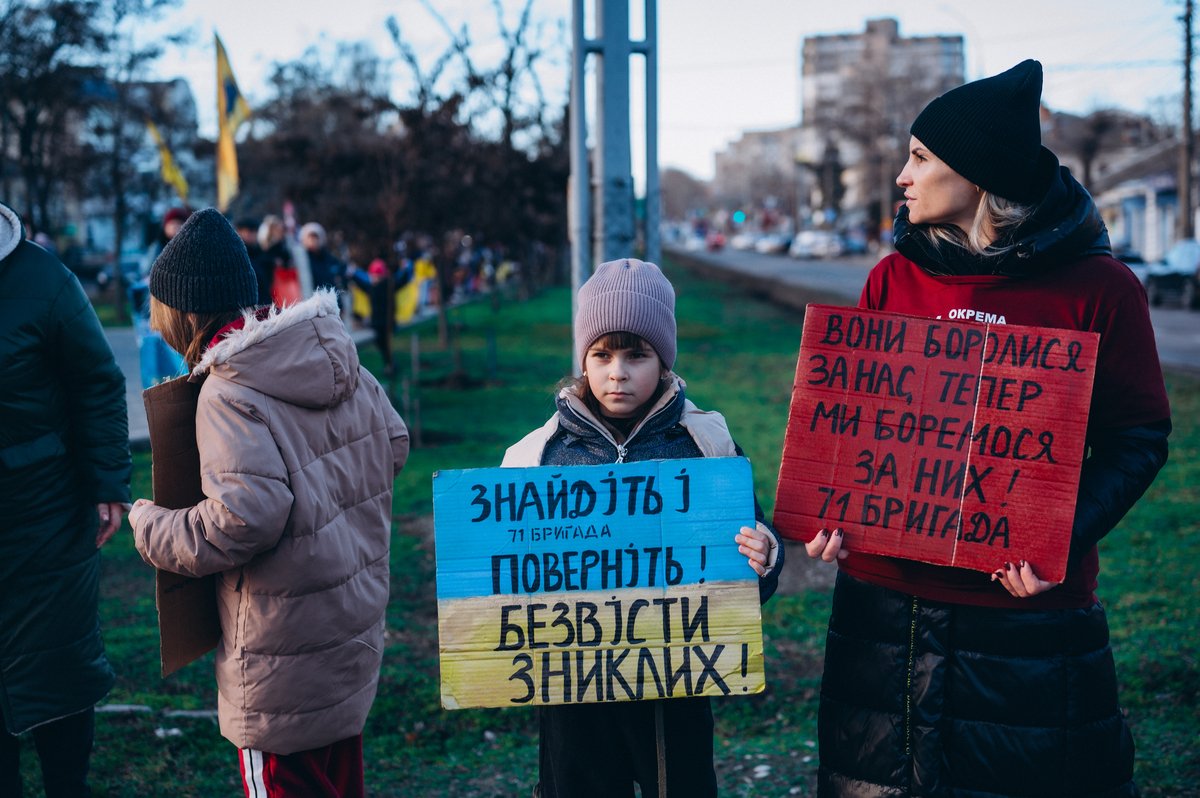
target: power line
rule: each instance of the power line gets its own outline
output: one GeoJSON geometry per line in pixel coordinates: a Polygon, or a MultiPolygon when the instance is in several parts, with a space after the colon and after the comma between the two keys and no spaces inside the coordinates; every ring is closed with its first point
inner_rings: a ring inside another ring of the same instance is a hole
{"type": "Polygon", "coordinates": [[[1043,69],[1048,72],[1061,71],[1101,71],[1168,67],[1173,68],[1178,67],[1178,60],[1172,59],[1144,59],[1131,61],[1113,62],[1100,62],[1065,64],[1043,64],[1043,69]]]}

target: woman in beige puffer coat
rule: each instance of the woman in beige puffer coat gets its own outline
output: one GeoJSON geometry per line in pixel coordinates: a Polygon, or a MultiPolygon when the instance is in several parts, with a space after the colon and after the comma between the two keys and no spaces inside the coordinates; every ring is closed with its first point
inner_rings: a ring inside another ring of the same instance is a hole
{"type": "Polygon", "coordinates": [[[260,780],[281,779],[280,784],[327,780],[333,787],[323,794],[362,795],[361,733],[378,684],[388,587],[393,478],[408,457],[408,432],[377,381],[359,364],[356,348],[340,320],[335,294],[326,290],[292,307],[254,310],[258,287],[243,244],[224,217],[210,208],[194,215],[158,258],[151,273],[152,323],[189,363],[191,379],[202,382],[195,422],[205,500],[188,509],[170,510],[139,499],[130,515],[138,551],[155,567],[190,576],[216,575],[222,638],[216,660],[221,734],[243,750],[243,772],[249,794],[260,780]],[[357,757],[357,775],[346,779],[345,763],[329,765],[330,748],[334,760],[357,757]]]}

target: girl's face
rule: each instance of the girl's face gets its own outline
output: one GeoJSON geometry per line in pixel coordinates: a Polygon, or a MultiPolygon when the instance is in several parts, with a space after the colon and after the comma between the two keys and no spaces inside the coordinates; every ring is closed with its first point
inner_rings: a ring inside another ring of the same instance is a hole
{"type": "Polygon", "coordinates": [[[584,371],[590,390],[600,404],[605,415],[614,418],[631,418],[649,401],[653,398],[664,370],[658,355],[651,346],[643,341],[634,347],[618,349],[606,347],[603,337],[587,349],[584,360],[584,371]]]}
{"type": "Polygon", "coordinates": [[[978,187],[960,175],[930,151],[917,138],[911,137],[909,157],[896,182],[904,191],[910,221],[915,224],[939,224],[954,225],[966,233],[972,225],[982,194],[978,187]]]}

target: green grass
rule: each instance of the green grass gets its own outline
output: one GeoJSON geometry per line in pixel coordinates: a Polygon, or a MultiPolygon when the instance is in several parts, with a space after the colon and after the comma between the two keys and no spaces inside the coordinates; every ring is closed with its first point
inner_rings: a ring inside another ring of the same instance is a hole
{"type": "MultiPolygon", "coordinates": [[[[457,374],[450,349],[440,346],[432,322],[418,328],[421,367],[419,395],[424,446],[415,450],[397,481],[387,648],[379,695],[365,730],[365,756],[371,795],[528,796],[536,779],[536,724],[529,709],[444,711],[439,704],[430,478],[437,469],[497,466],[506,447],[550,416],[553,386],[569,369],[569,294],[557,288],[524,303],[478,304],[453,310],[450,318],[460,346],[462,372],[457,374]]],[[[1137,777],[1144,796],[1200,796],[1200,712],[1196,710],[1200,640],[1195,611],[1198,590],[1200,461],[1200,381],[1172,374],[1168,380],[1176,423],[1171,460],[1147,495],[1103,544],[1100,593],[1109,610],[1122,694],[1138,746],[1137,777]]],[[[216,706],[211,655],[164,680],[159,677],[152,572],[139,560],[127,532],[106,547],[101,611],[109,654],[119,678],[108,702],[146,705],[150,712],[98,715],[92,782],[97,796],[207,796],[240,794],[235,751],[209,719],[165,716],[169,709],[207,709],[216,706]]],[[[674,270],[670,273],[678,291],[679,373],[689,380],[689,394],[701,407],[720,409],[753,464],[758,498],[770,515],[800,331],[799,315],[674,270]]],[[[716,701],[718,774],[723,796],[812,795],[816,762],[816,708],[829,595],[825,589],[806,589],[800,580],[764,607],[768,692],[759,696],[716,701]],[[759,765],[770,766],[766,776],[754,778],[759,765]]],[[[149,496],[149,460],[141,453],[135,463],[135,496],[149,496]]],[[[41,795],[30,744],[23,765],[28,795],[41,795]]],[[[409,371],[411,335],[396,337],[401,376],[409,371]]],[[[363,361],[377,370],[381,360],[367,345],[363,361]]],[[[803,569],[802,553],[796,550],[789,569],[803,569]]]]}

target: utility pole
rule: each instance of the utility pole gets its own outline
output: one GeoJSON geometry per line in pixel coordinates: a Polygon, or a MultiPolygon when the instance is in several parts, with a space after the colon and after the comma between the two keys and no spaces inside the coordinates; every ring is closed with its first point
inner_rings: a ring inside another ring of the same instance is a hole
{"type": "Polygon", "coordinates": [[[1192,22],[1193,16],[1193,0],[1185,0],[1185,9],[1181,19],[1184,26],[1184,50],[1182,142],[1179,165],[1177,198],[1179,211],[1177,227],[1178,238],[1182,240],[1195,238],[1193,214],[1193,173],[1194,149],[1192,111],[1192,70],[1193,48],[1192,22]]]}
{"type": "Polygon", "coordinates": [[[571,233],[571,258],[573,317],[579,287],[592,274],[592,264],[632,255],[636,236],[630,112],[630,59],[634,54],[645,57],[646,176],[645,258],[658,263],[662,250],[658,232],[661,196],[658,171],[657,128],[658,119],[657,0],[631,0],[645,5],[645,37],[639,41],[630,40],[630,0],[594,0],[596,36],[588,39],[584,27],[584,0],[572,0],[572,70],[570,107],[571,165],[569,226],[571,233]],[[585,69],[589,55],[599,61],[596,71],[595,150],[589,153],[585,69]]]}

